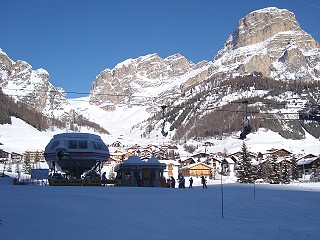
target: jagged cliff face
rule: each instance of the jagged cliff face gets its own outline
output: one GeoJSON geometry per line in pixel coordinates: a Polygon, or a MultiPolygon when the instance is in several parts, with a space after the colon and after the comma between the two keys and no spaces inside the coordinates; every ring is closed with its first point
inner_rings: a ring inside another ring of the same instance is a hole
{"type": "Polygon", "coordinates": [[[266,77],[282,80],[290,79],[307,81],[314,80],[320,80],[320,45],[312,37],[301,29],[293,13],[275,8],[268,8],[256,11],[249,14],[245,17],[239,20],[238,27],[228,39],[223,47],[213,60],[214,64],[215,74],[222,72],[229,76],[242,75],[246,75],[255,71],[260,72],[266,77]]]}
{"type": "Polygon", "coordinates": [[[176,54],[163,59],[156,54],[151,54],[146,56],[127,60],[119,64],[113,69],[106,69],[97,76],[91,87],[90,96],[90,102],[100,106],[107,110],[114,110],[115,104],[124,103],[144,103],[140,96],[154,97],[155,92],[159,96],[165,97],[167,95],[172,96],[176,94],[180,94],[181,90],[180,86],[187,81],[191,81],[194,84],[203,81],[207,76],[206,72],[210,64],[207,62],[202,62],[198,64],[194,64],[181,55],[180,54],[176,54]]]}
{"type": "Polygon", "coordinates": [[[109,110],[114,110],[116,104],[133,102],[139,94],[145,96],[155,92],[150,90],[155,88],[160,89],[156,92],[157,97],[176,96],[209,78],[214,78],[222,80],[238,76],[249,75],[255,72],[260,72],[263,76],[279,80],[287,80],[292,79],[305,81],[320,80],[320,48],[318,43],[308,34],[301,29],[293,13],[286,10],[271,7],[253,12],[239,20],[237,29],[227,40],[224,46],[218,53],[211,62],[201,62],[197,64],[193,64],[179,54],[174,55],[164,59],[155,54],[128,60],[119,64],[112,70],[106,69],[98,75],[91,87],[90,102],[109,110]]]}
{"type": "Polygon", "coordinates": [[[26,103],[40,112],[44,111],[46,112],[51,109],[52,111],[60,108],[62,104],[66,101],[66,95],[63,89],[55,87],[49,82],[49,74],[46,70],[42,69],[33,70],[31,65],[24,61],[19,60],[15,62],[13,61],[0,49],[0,86],[5,94],[10,95],[17,100],[26,103]]]}

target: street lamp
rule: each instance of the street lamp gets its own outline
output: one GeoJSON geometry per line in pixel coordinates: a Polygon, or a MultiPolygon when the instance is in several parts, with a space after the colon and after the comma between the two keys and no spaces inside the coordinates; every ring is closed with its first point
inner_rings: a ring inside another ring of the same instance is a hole
{"type": "Polygon", "coordinates": [[[223,219],[224,217],[224,198],[223,189],[222,178],[225,167],[228,165],[228,161],[227,163],[226,159],[223,159],[222,163],[221,161],[221,173],[220,171],[221,177],[221,215],[223,219]]]}

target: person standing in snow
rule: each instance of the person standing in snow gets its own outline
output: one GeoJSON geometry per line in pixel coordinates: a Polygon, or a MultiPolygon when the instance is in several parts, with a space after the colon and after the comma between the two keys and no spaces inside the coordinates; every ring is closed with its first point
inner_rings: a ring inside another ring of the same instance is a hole
{"type": "Polygon", "coordinates": [[[191,176],[189,179],[189,189],[192,188],[194,187],[192,186],[193,184],[193,178],[191,176]]]}
{"type": "Polygon", "coordinates": [[[171,180],[169,177],[167,180],[167,188],[170,188],[171,186],[172,181],[171,180]]]}
{"type": "Polygon", "coordinates": [[[180,173],[177,180],[178,182],[178,188],[182,188],[182,178],[180,177],[182,177],[180,173]]]}
{"type": "Polygon", "coordinates": [[[104,181],[107,180],[106,173],[107,172],[103,172],[101,179],[102,180],[104,181]]]}
{"type": "Polygon", "coordinates": [[[102,185],[106,186],[107,177],[106,176],[106,172],[103,172],[102,177],[101,175],[102,185]]]}
{"type": "Polygon", "coordinates": [[[181,176],[182,184],[182,188],[185,188],[185,180],[184,176],[181,176]]]}
{"type": "Polygon", "coordinates": [[[173,176],[171,176],[171,188],[175,188],[175,178],[174,180],[173,176]]]}
{"type": "Polygon", "coordinates": [[[201,177],[201,182],[203,186],[203,190],[205,187],[207,190],[206,180],[204,176],[201,177]]]}

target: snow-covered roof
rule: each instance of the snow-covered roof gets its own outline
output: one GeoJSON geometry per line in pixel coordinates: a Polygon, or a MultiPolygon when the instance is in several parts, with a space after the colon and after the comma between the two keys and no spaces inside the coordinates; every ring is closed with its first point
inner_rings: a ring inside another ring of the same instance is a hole
{"type": "Polygon", "coordinates": [[[147,163],[151,164],[149,163],[155,164],[159,164],[160,163],[157,158],[153,157],[151,157],[147,162],[147,163]]]}
{"type": "Polygon", "coordinates": [[[184,169],[188,169],[195,166],[200,165],[200,164],[205,166],[209,168],[211,168],[213,167],[201,162],[196,162],[198,163],[191,164],[187,166],[180,168],[180,170],[184,169]]]}
{"type": "Polygon", "coordinates": [[[135,155],[133,156],[127,157],[129,158],[122,163],[124,164],[137,164],[141,163],[140,164],[144,163],[140,158],[140,157],[135,155]]]}
{"type": "Polygon", "coordinates": [[[318,159],[318,157],[311,157],[313,158],[300,159],[297,163],[297,165],[300,165],[309,164],[318,159]]]}
{"type": "Polygon", "coordinates": [[[232,158],[227,157],[227,158],[224,159],[226,160],[228,164],[235,164],[235,163],[232,158]]]}

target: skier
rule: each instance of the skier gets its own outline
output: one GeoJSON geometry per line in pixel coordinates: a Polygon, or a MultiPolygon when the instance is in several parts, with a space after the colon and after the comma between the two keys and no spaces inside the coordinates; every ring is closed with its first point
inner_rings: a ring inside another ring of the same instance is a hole
{"type": "Polygon", "coordinates": [[[189,189],[192,188],[194,187],[192,186],[193,184],[193,178],[191,176],[189,179],[189,189]]]}
{"type": "Polygon", "coordinates": [[[207,187],[206,182],[207,182],[204,176],[201,177],[201,182],[203,186],[203,190],[205,187],[207,190],[207,187]]]}
{"type": "Polygon", "coordinates": [[[171,176],[171,188],[175,188],[175,178],[174,180],[173,176],[171,176]]]}

